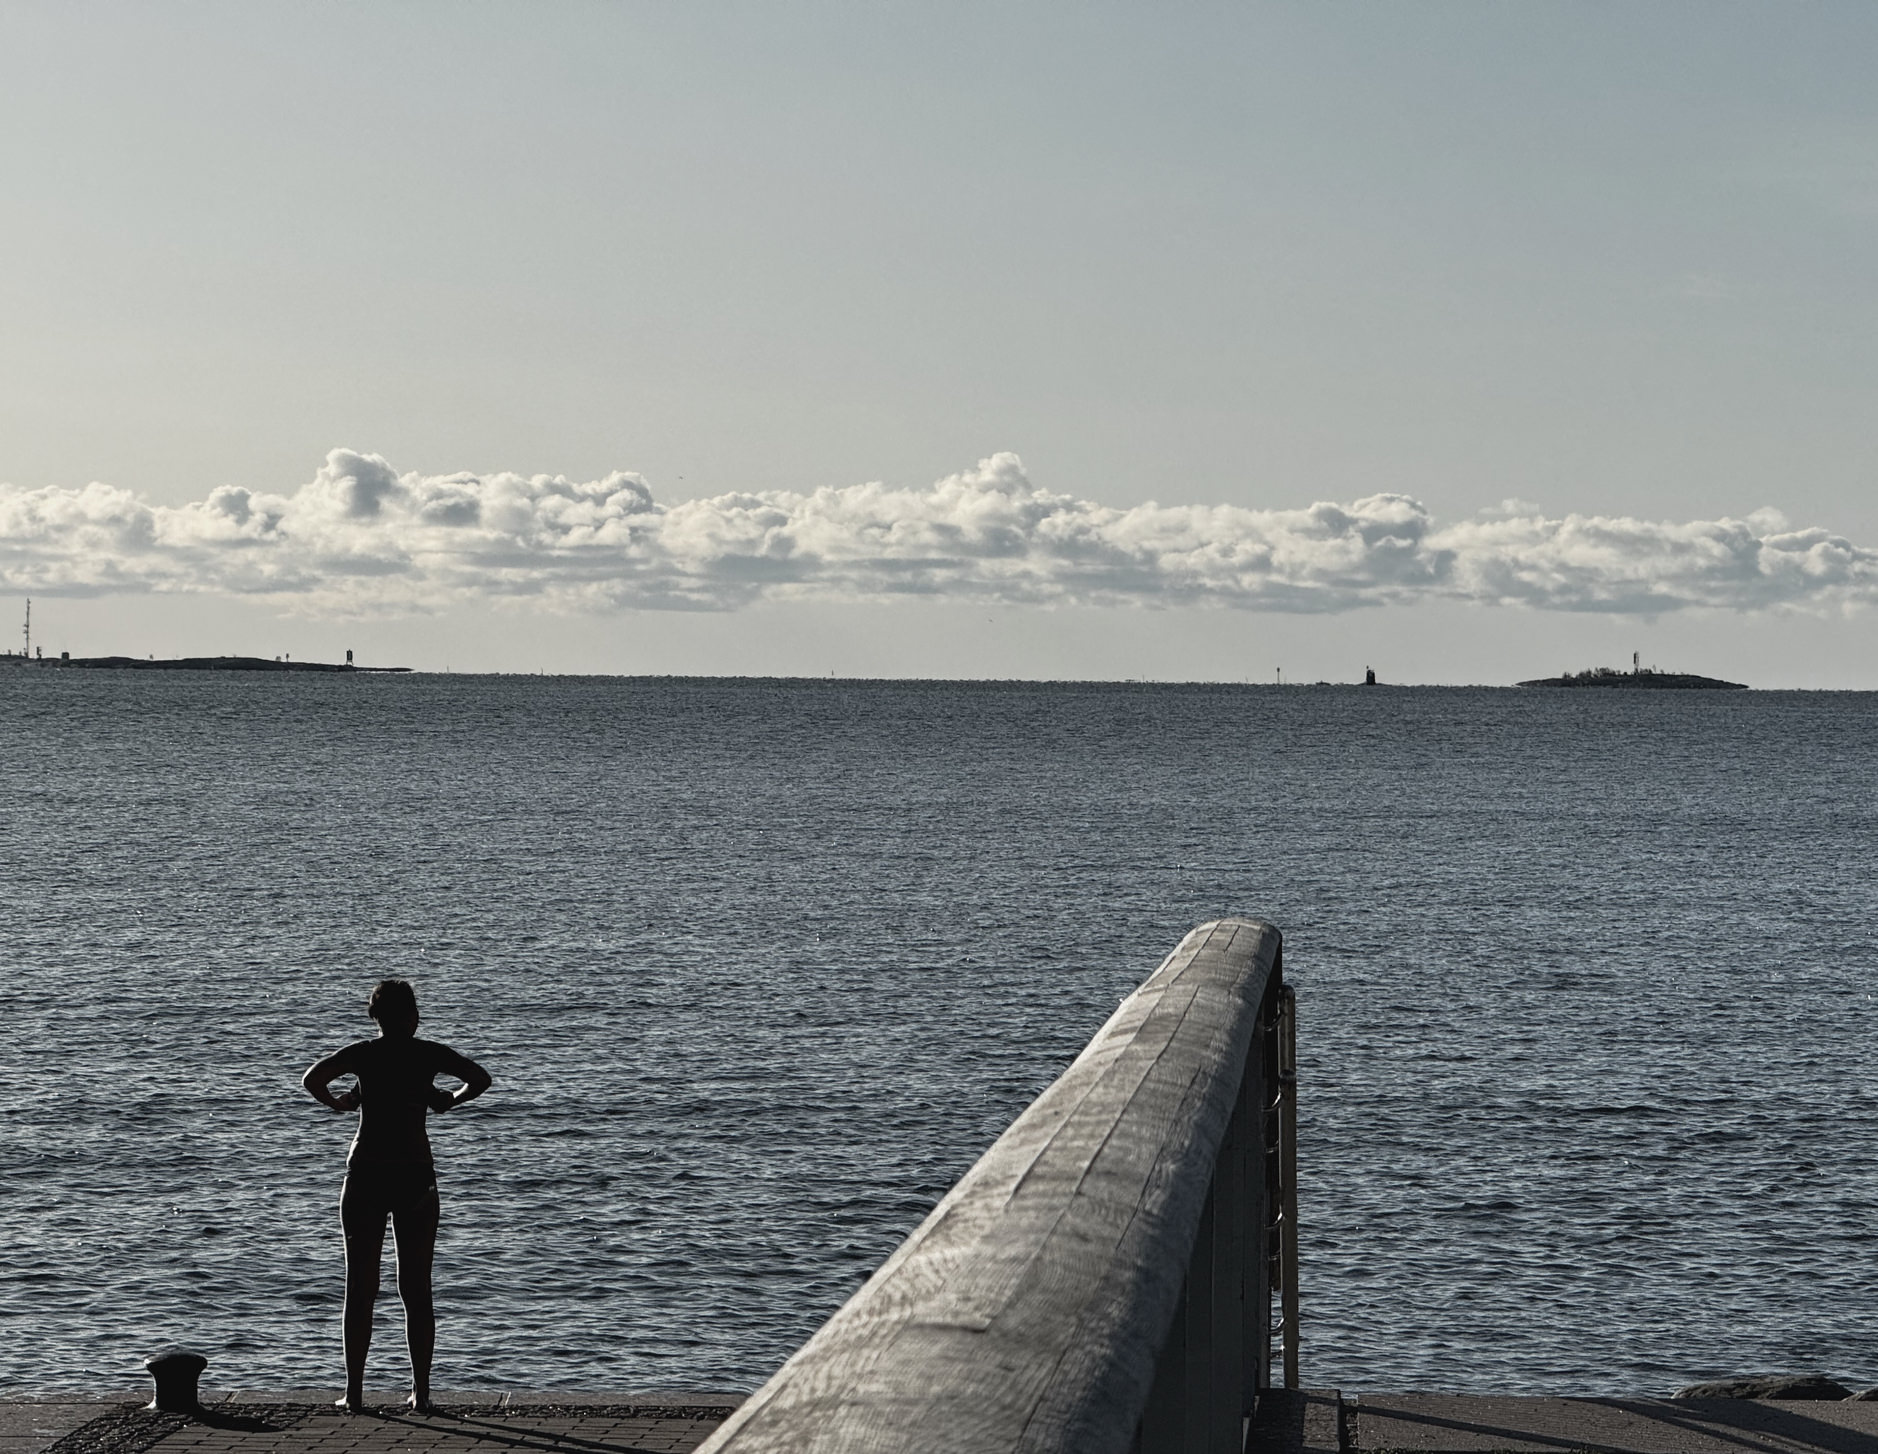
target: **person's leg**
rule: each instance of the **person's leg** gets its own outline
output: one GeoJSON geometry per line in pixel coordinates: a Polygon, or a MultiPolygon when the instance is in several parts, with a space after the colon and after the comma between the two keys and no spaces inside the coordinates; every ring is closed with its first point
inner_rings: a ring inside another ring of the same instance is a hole
{"type": "Polygon", "coordinates": [[[346,1370],[346,1391],[340,1405],[353,1413],[362,1408],[364,1372],[371,1337],[375,1301],[378,1293],[386,1211],[382,1202],[361,1190],[349,1176],[341,1199],[342,1228],[344,1232],[346,1273],[343,1319],[343,1345],[346,1370]]]}
{"type": "Polygon", "coordinates": [[[428,1411],[430,1404],[429,1381],[435,1341],[435,1319],[432,1292],[432,1267],[439,1220],[439,1199],[434,1185],[422,1195],[393,1212],[393,1226],[396,1245],[398,1292],[404,1307],[407,1346],[412,1370],[411,1407],[420,1412],[428,1411]]]}

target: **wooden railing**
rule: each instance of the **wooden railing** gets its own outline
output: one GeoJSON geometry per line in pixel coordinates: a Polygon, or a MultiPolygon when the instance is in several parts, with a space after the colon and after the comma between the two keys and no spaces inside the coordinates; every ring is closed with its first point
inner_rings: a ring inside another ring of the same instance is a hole
{"type": "Polygon", "coordinates": [[[1176,1454],[1240,1451],[1246,1419],[1270,1378],[1272,1296],[1283,1287],[1286,1385],[1297,1383],[1292,1035],[1277,930],[1261,920],[1225,919],[1196,928],[1112,1017],[1065,1073],[1028,1107],[867,1283],[703,1446],[699,1454],[1176,1454]]]}

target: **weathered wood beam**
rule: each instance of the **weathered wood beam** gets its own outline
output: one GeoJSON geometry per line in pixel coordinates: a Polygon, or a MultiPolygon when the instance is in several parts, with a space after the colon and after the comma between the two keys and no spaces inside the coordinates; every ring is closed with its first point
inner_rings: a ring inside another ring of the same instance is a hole
{"type": "Polygon", "coordinates": [[[1275,988],[1281,936],[1262,920],[1225,919],[1194,929],[1148,981],[1123,1003],[1072,1065],[1017,1119],[871,1279],[702,1448],[699,1454],[1122,1454],[1133,1446],[1178,1307],[1187,1321],[1181,1336],[1208,1339],[1207,1362],[1223,1363],[1229,1405],[1243,1389],[1247,1314],[1197,1295],[1190,1316],[1181,1303],[1189,1265],[1212,1267],[1217,1256],[1262,1263],[1263,1203],[1257,1184],[1260,1088],[1242,1083],[1268,992],[1275,988]],[[1209,1200],[1230,1123],[1235,1126],[1229,1172],[1215,1205],[1209,1200]],[[1205,1212],[1207,1243],[1196,1254],[1205,1212]]]}

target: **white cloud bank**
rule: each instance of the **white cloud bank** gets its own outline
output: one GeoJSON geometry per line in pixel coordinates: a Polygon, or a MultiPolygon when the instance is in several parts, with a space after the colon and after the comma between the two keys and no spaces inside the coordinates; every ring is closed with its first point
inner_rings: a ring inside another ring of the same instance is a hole
{"type": "Polygon", "coordinates": [[[335,449],[311,482],[284,496],[222,485],[197,502],[169,508],[101,483],[74,490],[0,485],[0,581],[10,592],[79,595],[168,592],[262,595],[328,611],[433,611],[467,599],[529,599],[556,610],[601,611],[623,608],[734,609],[763,598],[876,599],[905,595],[1035,604],[1210,603],[1249,609],[1318,612],[1437,598],[1577,611],[1657,613],[1688,607],[1825,609],[1878,600],[1878,554],[1821,529],[1791,530],[1777,513],[1686,523],[1571,515],[1556,519],[1519,503],[1439,528],[1421,502],[1394,493],[1286,510],[1149,503],[1122,510],[1034,487],[1015,454],[999,454],[923,490],[864,484],[805,493],[765,490],[661,506],[641,477],[623,472],[582,484],[558,476],[398,474],[380,457],[335,449]]]}

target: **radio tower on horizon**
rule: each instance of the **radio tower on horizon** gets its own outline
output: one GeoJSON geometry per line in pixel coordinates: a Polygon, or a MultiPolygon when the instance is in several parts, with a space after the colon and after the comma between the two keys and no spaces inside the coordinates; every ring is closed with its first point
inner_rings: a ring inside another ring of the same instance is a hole
{"type": "Polygon", "coordinates": [[[29,660],[31,656],[31,598],[26,599],[24,635],[24,648],[23,657],[29,660]]]}

